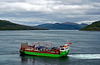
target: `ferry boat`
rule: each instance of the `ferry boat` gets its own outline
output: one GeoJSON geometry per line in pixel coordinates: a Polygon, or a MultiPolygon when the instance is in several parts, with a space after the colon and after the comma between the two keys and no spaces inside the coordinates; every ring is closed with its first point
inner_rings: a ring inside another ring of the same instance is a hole
{"type": "Polygon", "coordinates": [[[52,57],[66,57],[69,52],[69,45],[73,43],[69,43],[59,47],[60,48],[57,47],[52,43],[39,42],[37,43],[32,43],[32,45],[28,45],[28,43],[22,43],[21,45],[21,49],[19,50],[21,55],[25,55],[38,56],[52,57]],[[41,44],[42,44],[42,45],[41,46],[41,44]]]}

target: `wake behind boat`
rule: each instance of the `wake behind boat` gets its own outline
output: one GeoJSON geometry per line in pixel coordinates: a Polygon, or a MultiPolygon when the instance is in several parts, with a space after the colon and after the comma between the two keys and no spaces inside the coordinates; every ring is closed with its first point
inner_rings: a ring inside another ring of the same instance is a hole
{"type": "Polygon", "coordinates": [[[58,47],[60,48],[57,47],[52,43],[39,42],[37,43],[32,43],[32,45],[28,45],[28,43],[22,43],[21,45],[20,54],[23,55],[27,55],[36,56],[40,56],[53,57],[63,57],[67,56],[67,55],[69,52],[69,44],[73,44],[72,43],[66,44],[62,46],[58,47]],[[41,46],[41,44],[42,44],[42,45],[41,46]]]}

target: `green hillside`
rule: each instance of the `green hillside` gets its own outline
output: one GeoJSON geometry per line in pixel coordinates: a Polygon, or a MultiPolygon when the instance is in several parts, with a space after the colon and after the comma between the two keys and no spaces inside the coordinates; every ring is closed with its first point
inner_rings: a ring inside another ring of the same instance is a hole
{"type": "Polygon", "coordinates": [[[100,31],[100,21],[95,21],[97,22],[93,22],[92,24],[85,27],[79,30],[90,31],[100,31]]]}
{"type": "Polygon", "coordinates": [[[0,30],[44,30],[42,29],[33,27],[22,25],[10,22],[11,21],[4,20],[0,20],[0,30]]]}

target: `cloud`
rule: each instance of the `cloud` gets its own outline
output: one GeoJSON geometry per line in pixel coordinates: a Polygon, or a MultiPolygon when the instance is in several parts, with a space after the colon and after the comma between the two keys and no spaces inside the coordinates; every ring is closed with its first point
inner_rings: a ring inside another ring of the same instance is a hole
{"type": "Polygon", "coordinates": [[[0,0],[0,2],[25,2],[25,0],[0,0]]]}
{"type": "Polygon", "coordinates": [[[30,12],[31,11],[32,12],[32,11],[36,11],[36,12],[39,11],[39,12],[46,12],[46,11],[49,12],[49,11],[52,11],[52,7],[55,6],[55,4],[59,3],[59,1],[56,2],[52,0],[37,0],[37,1],[36,0],[26,0],[25,2],[20,2],[18,1],[18,2],[16,1],[16,2],[13,2],[11,1],[11,2],[9,2],[7,1],[7,2],[0,2],[1,5],[0,5],[1,6],[0,9],[1,9],[1,12],[13,12],[13,11],[16,11],[16,12],[24,12],[24,11],[29,11],[30,12]],[[9,8],[9,9],[8,9],[9,8]],[[8,9],[8,10],[7,9],[8,9]]]}
{"type": "Polygon", "coordinates": [[[89,0],[95,2],[100,2],[100,0],[89,0]]]}
{"type": "Polygon", "coordinates": [[[78,24],[85,23],[90,24],[94,22],[95,21],[97,21],[95,20],[93,21],[81,21],[77,22],[78,24]]]}
{"type": "MultiPolygon", "coordinates": [[[[62,3],[61,2],[61,1],[46,0],[37,0],[39,1],[33,0],[26,0],[26,2],[18,2],[20,1],[16,2],[11,3],[13,2],[10,3],[6,2],[0,2],[1,6],[0,4],[1,7],[0,8],[1,9],[0,12],[3,12],[1,13],[6,12],[26,12],[24,11],[31,12],[38,12],[51,13],[55,13],[57,12],[62,13],[60,12],[65,13],[70,13],[68,12],[75,13],[84,13],[84,10],[86,10],[94,7],[90,5],[76,5],[68,4],[70,5],[65,5],[62,3]]],[[[72,1],[67,1],[70,2],[76,2],[74,1],[70,0],[72,1]]],[[[79,2],[82,0],[77,1],[79,2]]]]}
{"type": "Polygon", "coordinates": [[[99,20],[100,16],[100,4],[99,0],[85,0],[87,1],[81,0],[0,0],[0,18],[3,19],[7,19],[13,22],[15,22],[27,25],[36,24],[49,23],[47,22],[51,23],[52,21],[52,23],[57,22],[77,22],[88,21],[92,21],[99,20]]]}

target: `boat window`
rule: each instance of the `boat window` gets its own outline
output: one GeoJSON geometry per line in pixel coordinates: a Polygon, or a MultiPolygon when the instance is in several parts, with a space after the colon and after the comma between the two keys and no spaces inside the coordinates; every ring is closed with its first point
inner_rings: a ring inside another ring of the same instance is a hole
{"type": "Polygon", "coordinates": [[[64,48],[61,48],[61,50],[64,50],[64,48]]]}
{"type": "Polygon", "coordinates": [[[66,49],[68,49],[67,47],[66,49]]]}

